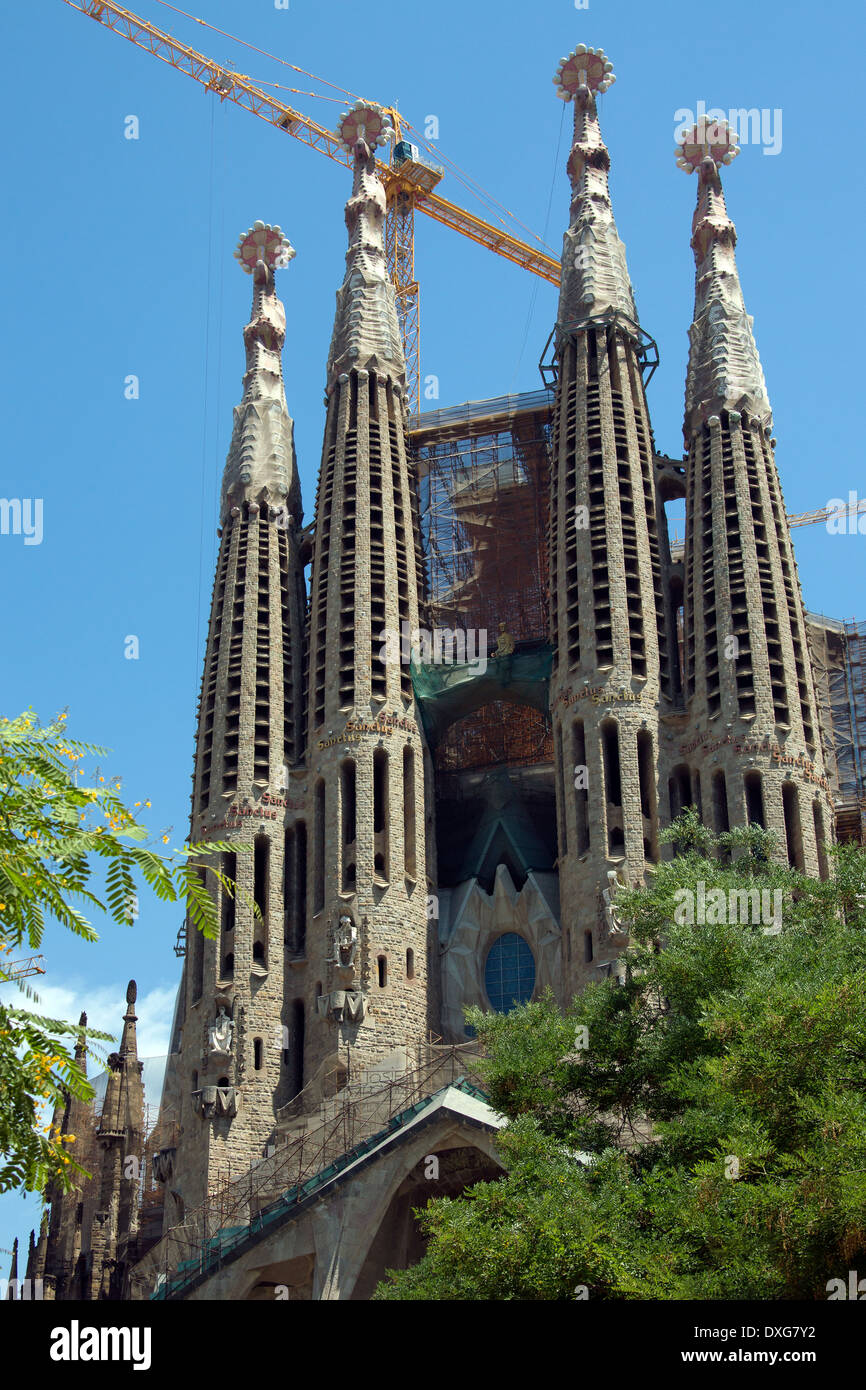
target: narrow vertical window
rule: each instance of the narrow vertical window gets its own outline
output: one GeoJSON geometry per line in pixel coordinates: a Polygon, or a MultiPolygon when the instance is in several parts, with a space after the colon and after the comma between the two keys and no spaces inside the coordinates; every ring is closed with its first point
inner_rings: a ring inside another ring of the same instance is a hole
{"type": "Polygon", "coordinates": [[[414,950],[411,948],[407,948],[406,955],[406,979],[414,979],[415,975],[414,950]]]}
{"type": "Polygon", "coordinates": [[[270,842],[268,836],[260,835],[255,838],[254,851],[254,899],[264,921],[267,917],[268,907],[268,879],[270,842]]]}
{"type": "Polygon", "coordinates": [[[342,889],[345,893],[354,891],[356,879],[355,844],[356,838],[356,764],[349,758],[340,765],[341,837],[342,889]]]}
{"type": "Polygon", "coordinates": [[[415,771],[414,750],[406,746],[403,752],[403,805],[404,827],[404,871],[407,878],[416,880],[416,828],[415,803],[415,771]]]}
{"type": "Polygon", "coordinates": [[[745,774],[744,783],[748,823],[765,827],[765,821],[764,804],[761,775],[755,771],[745,774]]]}
{"type": "Polygon", "coordinates": [[[314,809],[314,891],[313,913],[317,914],[323,910],[325,901],[325,816],[326,806],[324,781],[320,779],[316,785],[314,809]]]}
{"type": "Polygon", "coordinates": [[[637,747],[641,811],[644,824],[644,843],[645,857],[653,863],[658,860],[657,821],[656,787],[654,769],[653,742],[651,733],[647,730],[639,730],[637,736],[637,747]]]}
{"type": "Polygon", "coordinates": [[[378,984],[380,988],[385,988],[387,984],[387,959],[385,955],[380,955],[377,960],[378,970],[378,984]]]}
{"type": "Polygon", "coordinates": [[[307,832],[305,822],[298,822],[295,827],[295,854],[294,867],[295,889],[293,897],[294,921],[294,948],[300,955],[305,952],[307,905],[307,832]]]}
{"type": "Polygon", "coordinates": [[[824,880],[828,879],[828,866],[825,845],[825,835],[823,811],[820,801],[816,800],[813,803],[813,818],[817,849],[818,867],[820,879],[824,880]]]}
{"type": "Polygon", "coordinates": [[[583,720],[575,720],[573,727],[573,749],[574,761],[573,774],[575,789],[577,829],[577,855],[585,853],[590,848],[590,834],[588,797],[588,789],[584,784],[587,778],[585,728],[583,720]]]}
{"type": "Polygon", "coordinates": [[[303,1000],[295,999],[292,1005],[289,1044],[289,1055],[291,1070],[291,1080],[292,1096],[296,1095],[303,1089],[304,1079],[305,1017],[305,1013],[303,1000]]]}
{"type": "Polygon", "coordinates": [[[374,847],[374,876],[385,882],[389,878],[387,821],[388,817],[388,755],[384,749],[376,748],[373,755],[374,847]]]}
{"type": "MultiPolygon", "coordinates": [[[[222,889],[222,913],[221,924],[224,935],[232,933],[235,925],[235,891],[233,886],[231,891],[225,888],[222,889]]],[[[237,874],[236,854],[232,853],[226,853],[223,858],[222,870],[225,877],[231,880],[234,886],[237,874]]]]}
{"type": "Polygon", "coordinates": [[[584,934],[584,962],[588,963],[592,962],[594,954],[593,945],[593,939],[591,930],[586,930],[584,934]]]}
{"type": "Polygon", "coordinates": [[[799,804],[797,789],[793,782],[785,781],[782,787],[783,814],[789,865],[802,872],[805,870],[805,862],[799,804]]]}
{"type": "Polygon", "coordinates": [[[254,1068],[257,1072],[262,1069],[263,1053],[263,1046],[261,1037],[256,1037],[253,1042],[254,1050],[254,1068]]]}

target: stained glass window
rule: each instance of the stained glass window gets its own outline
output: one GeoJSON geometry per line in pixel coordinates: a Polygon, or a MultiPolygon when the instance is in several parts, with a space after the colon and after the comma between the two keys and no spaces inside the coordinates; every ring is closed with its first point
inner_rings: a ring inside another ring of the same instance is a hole
{"type": "Polygon", "coordinates": [[[489,951],[485,967],[485,986],[490,1003],[496,1012],[508,1013],[518,1004],[524,1003],[530,999],[534,988],[536,971],[532,951],[524,938],[516,933],[506,933],[496,939],[489,951]]]}

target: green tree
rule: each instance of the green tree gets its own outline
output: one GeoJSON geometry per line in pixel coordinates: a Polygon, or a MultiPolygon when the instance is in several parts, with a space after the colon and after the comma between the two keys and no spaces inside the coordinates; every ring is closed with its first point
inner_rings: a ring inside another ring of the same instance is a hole
{"type": "MultiPolygon", "coordinates": [[[[205,883],[208,872],[232,893],[235,885],[203,858],[238,846],[212,842],[186,845],[166,858],[144,844],[151,837],[135,816],[141,802],[129,809],[120,798],[118,779],[95,775],[95,785],[79,785],[85,760],[106,750],[68,739],[64,713],[43,727],[31,711],[13,720],[0,719],[0,982],[14,978],[7,961],[19,951],[37,952],[52,921],[91,943],[99,936],[83,910],[95,911],[119,925],[133,925],[138,878],[163,901],[185,902],[189,921],[209,938],[217,935],[216,907],[205,883]],[[93,877],[98,865],[102,870],[98,883],[93,877]]],[[[49,1180],[68,1188],[73,1172],[81,1172],[64,1137],[45,1116],[69,1094],[89,1101],[95,1093],[74,1058],[74,1046],[82,1031],[77,1025],[2,1003],[0,1015],[0,1192],[17,1187],[41,1192],[49,1180]]],[[[108,1036],[90,1030],[84,1036],[96,1039],[108,1036]]],[[[32,1001],[34,992],[18,983],[32,1001]]]]}
{"type": "Polygon", "coordinates": [[[477,1185],[459,1198],[434,1200],[419,1216],[430,1241],[423,1261],[380,1285],[378,1299],[744,1299],[827,1298],[827,1282],[866,1262],[866,850],[836,847],[829,881],[814,881],[774,862],[772,836],[755,826],[713,838],[690,811],[666,833],[678,853],[657,866],[648,887],[618,897],[632,937],[621,982],[611,977],[588,987],[562,1015],[549,995],[503,1016],[469,1013],[485,1051],[485,1084],[492,1103],[510,1122],[498,1140],[507,1171],[499,1181],[477,1185]],[[730,898],[730,892],[781,894],[781,919],[738,921],[740,904],[762,899],[730,898]],[[688,919],[699,890],[714,907],[702,921],[688,919]]]}

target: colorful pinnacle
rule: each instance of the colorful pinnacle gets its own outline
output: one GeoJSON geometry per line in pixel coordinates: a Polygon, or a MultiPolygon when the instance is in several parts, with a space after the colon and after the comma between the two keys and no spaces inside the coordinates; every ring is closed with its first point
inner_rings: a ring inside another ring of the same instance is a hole
{"type": "Polygon", "coordinates": [[[359,100],[354,107],[342,115],[336,132],[344,149],[350,153],[354,153],[357,142],[362,139],[372,151],[393,137],[394,131],[390,124],[386,110],[378,104],[365,102],[359,100]]]}
{"type": "Polygon", "coordinates": [[[710,157],[718,169],[719,164],[730,164],[740,152],[740,148],[736,143],[736,132],[731,128],[726,120],[710,121],[704,117],[682,137],[675,148],[677,166],[689,174],[695,172],[705,158],[710,157]]]}
{"type": "Polygon", "coordinates": [[[233,253],[245,273],[252,274],[258,261],[262,260],[271,269],[286,267],[296,253],[278,225],[266,224],[257,220],[250,229],[241,235],[237,247],[233,253]]]}
{"type": "Polygon", "coordinates": [[[566,101],[573,100],[576,93],[581,86],[587,86],[591,92],[605,93],[616,80],[611,63],[602,49],[596,49],[579,44],[567,58],[562,59],[553,80],[558,89],[557,96],[566,101]]]}

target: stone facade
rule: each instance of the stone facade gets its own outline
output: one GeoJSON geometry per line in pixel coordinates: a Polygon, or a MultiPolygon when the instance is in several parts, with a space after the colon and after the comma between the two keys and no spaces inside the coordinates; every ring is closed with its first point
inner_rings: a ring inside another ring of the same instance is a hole
{"type": "MultiPolygon", "coordinates": [[[[464,1007],[505,1005],[522,969],[526,997],[550,986],[563,1004],[588,982],[615,971],[627,941],[616,913],[618,888],[642,883],[661,853],[658,832],[689,804],[717,831],[757,821],[777,832],[780,857],[811,874],[826,874],[834,820],[802,600],[774,455],[769,402],[734,260],[735,237],[718,176],[731,151],[694,134],[680,149],[680,166],[697,171],[698,201],[693,225],[696,289],[686,389],[685,458],[672,460],[656,452],[644,385],[654,346],[641,326],[612,207],[596,98],[614,80],[605,54],[580,46],[557,70],[558,95],[574,103],[570,222],[564,238],[555,356],[549,496],[549,640],[515,642],[503,624],[489,664],[437,682],[435,719],[417,690],[401,638],[429,621],[419,518],[419,479],[407,437],[406,375],[394,292],[384,257],[385,193],[376,173],[375,146],[389,135],[380,110],[360,104],[340,126],[355,172],[346,211],[349,244],[327,364],[325,428],[313,526],[305,529],[280,357],[287,329],[274,272],[294,255],[279,228],[256,222],[235,252],[253,282],[253,312],[244,333],[247,366],[222,488],[219,550],[199,709],[191,839],[219,846],[202,857],[204,882],[219,907],[219,938],[207,941],[190,920],[165,1090],[157,1176],[165,1191],[164,1229],[212,1234],[219,1191],[273,1160],[315,1121],[329,1134],[343,1096],[402,1071],[430,1037],[465,1043],[464,1007]],[[553,756],[464,776],[433,761],[443,728],[495,700],[545,721],[553,756]],[[671,555],[663,507],[686,499],[685,560],[671,555]],[[237,883],[234,893],[205,873],[210,865],[237,883]]],[[[438,1130],[336,1181],[319,1213],[302,1211],[266,1243],[255,1242],[250,1197],[250,1250],[193,1296],[262,1297],[278,1283],[294,1298],[369,1297],[392,1237],[408,1260],[414,1248],[408,1213],[425,1147],[451,1154],[452,1191],[495,1168],[494,1121],[463,1110],[437,1116],[438,1130]]],[[[117,1296],[136,1238],[136,1215],[121,1160],[136,1142],[134,1020],[128,1011],[115,1087],[128,1086],[124,1123],[104,1111],[95,1262],[85,1296],[117,1296]]],[[[68,1200],[54,1194],[50,1227],[31,1251],[32,1265],[68,1288],[80,1254],[68,1200]]],[[[471,584],[492,567],[487,515],[464,491],[461,521],[485,553],[449,596],[456,615],[472,602],[471,584]]],[[[139,1296],[150,1296],[157,1260],[141,1274],[139,1296]]]]}

